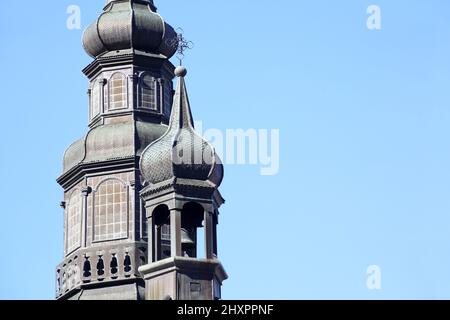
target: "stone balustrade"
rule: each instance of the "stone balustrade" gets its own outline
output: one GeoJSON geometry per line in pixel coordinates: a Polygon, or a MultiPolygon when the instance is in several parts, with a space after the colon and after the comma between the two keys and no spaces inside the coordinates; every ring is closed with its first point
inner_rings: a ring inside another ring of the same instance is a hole
{"type": "Polygon", "coordinates": [[[103,246],[97,252],[95,248],[80,249],[68,256],[56,269],[56,298],[58,299],[62,297],[72,290],[100,282],[110,282],[131,279],[140,277],[138,268],[146,263],[146,245],[136,246],[132,244],[120,244],[122,245],[103,246]]]}

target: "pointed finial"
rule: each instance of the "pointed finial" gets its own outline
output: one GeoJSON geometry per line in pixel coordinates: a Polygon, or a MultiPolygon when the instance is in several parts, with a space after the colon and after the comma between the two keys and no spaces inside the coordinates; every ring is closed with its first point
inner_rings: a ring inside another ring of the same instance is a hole
{"type": "Polygon", "coordinates": [[[175,76],[182,78],[184,78],[187,74],[187,69],[183,66],[181,65],[176,68],[174,74],[175,72],[175,76]]]}

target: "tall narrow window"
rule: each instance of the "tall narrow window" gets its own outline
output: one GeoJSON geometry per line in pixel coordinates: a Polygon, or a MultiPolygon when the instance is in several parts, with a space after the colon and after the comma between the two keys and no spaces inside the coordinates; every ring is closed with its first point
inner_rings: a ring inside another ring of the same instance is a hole
{"type": "Polygon", "coordinates": [[[115,180],[107,180],[100,185],[95,193],[94,220],[94,241],[104,241],[122,239],[128,237],[128,225],[127,221],[128,213],[128,191],[126,186],[119,181],[115,180]]]}
{"type": "Polygon", "coordinates": [[[126,78],[123,74],[117,73],[111,77],[109,84],[109,101],[111,110],[117,109],[126,108],[127,105],[126,100],[126,78]]]}
{"type": "Polygon", "coordinates": [[[100,86],[98,82],[96,81],[94,81],[92,86],[91,95],[91,119],[95,118],[96,116],[100,114],[100,86]]]}
{"type": "Polygon", "coordinates": [[[68,203],[67,208],[67,254],[69,254],[81,246],[81,232],[82,202],[81,193],[75,191],[71,196],[68,203]]]}
{"type": "Polygon", "coordinates": [[[173,85],[172,81],[166,80],[161,84],[163,85],[164,99],[163,98],[164,102],[163,109],[164,107],[164,113],[168,116],[170,116],[171,109],[172,105],[173,95],[173,85]]]}
{"type": "Polygon", "coordinates": [[[156,82],[154,78],[152,76],[148,75],[144,75],[142,79],[141,86],[141,107],[154,110],[158,109],[155,107],[157,106],[156,101],[156,82]]]}

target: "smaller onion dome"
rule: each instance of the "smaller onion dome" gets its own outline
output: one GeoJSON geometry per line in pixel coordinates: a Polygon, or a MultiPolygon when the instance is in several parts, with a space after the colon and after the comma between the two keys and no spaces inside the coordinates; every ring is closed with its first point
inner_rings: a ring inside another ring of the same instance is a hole
{"type": "Polygon", "coordinates": [[[223,165],[211,144],[197,134],[194,128],[190,106],[184,78],[187,73],[186,67],[176,67],[175,74],[179,79],[178,86],[175,94],[174,99],[169,127],[165,134],[159,139],[149,145],[142,154],[140,162],[140,169],[145,181],[151,184],[155,184],[175,178],[207,181],[219,187],[222,181],[224,173],[223,165]]]}
{"type": "Polygon", "coordinates": [[[175,53],[177,49],[177,34],[173,28],[163,20],[163,18],[158,14],[152,0],[109,0],[99,18],[84,31],[82,43],[85,50],[91,57],[97,57],[107,52],[129,49],[134,49],[155,54],[162,55],[167,58],[171,58],[175,53]]]}

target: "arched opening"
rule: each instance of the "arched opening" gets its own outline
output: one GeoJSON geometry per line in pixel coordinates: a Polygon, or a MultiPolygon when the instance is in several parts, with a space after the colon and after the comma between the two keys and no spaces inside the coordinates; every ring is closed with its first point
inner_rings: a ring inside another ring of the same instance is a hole
{"type": "Polygon", "coordinates": [[[204,216],[204,208],[200,204],[191,202],[184,205],[181,214],[181,247],[183,256],[194,258],[198,258],[200,253],[204,251],[205,245],[205,240],[203,236],[198,236],[197,233],[202,231],[204,216]],[[199,240],[201,240],[201,244],[199,240]]]}
{"type": "Polygon", "coordinates": [[[153,215],[155,231],[154,239],[155,241],[155,252],[156,260],[159,261],[171,257],[171,244],[170,211],[166,205],[160,205],[153,211],[153,215]]]}

